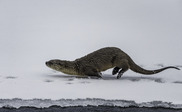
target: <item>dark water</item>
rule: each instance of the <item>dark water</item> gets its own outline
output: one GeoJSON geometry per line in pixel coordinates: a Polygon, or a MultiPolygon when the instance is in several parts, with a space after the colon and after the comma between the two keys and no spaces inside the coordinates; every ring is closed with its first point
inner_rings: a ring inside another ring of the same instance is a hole
{"type": "Polygon", "coordinates": [[[162,108],[164,107],[136,107],[138,106],[126,107],[110,106],[77,106],[65,107],[55,106],[51,106],[47,108],[25,107],[16,108],[8,107],[4,107],[0,108],[0,112],[182,112],[182,109],[162,108]]]}

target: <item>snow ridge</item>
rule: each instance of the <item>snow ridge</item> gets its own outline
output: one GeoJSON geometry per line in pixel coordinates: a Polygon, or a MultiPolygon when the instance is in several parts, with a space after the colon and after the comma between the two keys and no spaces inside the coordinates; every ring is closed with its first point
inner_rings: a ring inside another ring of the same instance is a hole
{"type": "Polygon", "coordinates": [[[110,106],[127,107],[133,106],[138,107],[160,107],[167,108],[182,109],[182,104],[173,104],[169,102],[155,101],[150,102],[136,103],[135,101],[119,100],[111,100],[99,99],[95,98],[93,99],[89,98],[85,99],[74,99],[76,100],[70,99],[62,99],[58,100],[44,99],[35,99],[25,100],[16,98],[14,99],[0,99],[0,107],[13,107],[18,108],[24,106],[35,107],[39,108],[48,107],[55,105],[63,107],[74,106],[89,106],[87,105],[96,106],[101,106],[99,105],[106,106],[110,106]]]}

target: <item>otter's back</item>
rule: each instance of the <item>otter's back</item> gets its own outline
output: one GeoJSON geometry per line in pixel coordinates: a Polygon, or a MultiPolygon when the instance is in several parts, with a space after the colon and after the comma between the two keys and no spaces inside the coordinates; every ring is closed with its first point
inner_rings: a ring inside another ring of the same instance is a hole
{"type": "Polygon", "coordinates": [[[118,55],[120,55],[122,51],[118,48],[112,47],[105,47],[107,48],[103,48],[93,52],[83,57],[76,60],[75,61],[79,63],[83,66],[92,66],[90,67],[95,68],[99,71],[103,71],[109,68],[113,67],[113,64],[116,59],[118,55]]]}

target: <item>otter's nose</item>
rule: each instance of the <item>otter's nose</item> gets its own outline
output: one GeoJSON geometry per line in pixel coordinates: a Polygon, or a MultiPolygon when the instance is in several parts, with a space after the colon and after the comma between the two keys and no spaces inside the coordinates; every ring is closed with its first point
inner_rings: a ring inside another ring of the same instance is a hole
{"type": "Polygon", "coordinates": [[[54,63],[50,62],[47,62],[44,64],[48,65],[52,65],[54,63]]]}

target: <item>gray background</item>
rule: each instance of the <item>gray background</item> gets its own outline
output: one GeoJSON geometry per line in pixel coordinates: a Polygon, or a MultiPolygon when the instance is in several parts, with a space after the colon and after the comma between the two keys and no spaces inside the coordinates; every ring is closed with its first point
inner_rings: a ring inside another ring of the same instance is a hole
{"type": "Polygon", "coordinates": [[[44,64],[44,62],[50,59],[59,58],[57,59],[73,60],[100,48],[108,46],[114,46],[120,48],[127,53],[139,64],[150,65],[159,63],[177,65],[182,63],[181,59],[182,55],[182,0],[0,0],[0,72],[4,74],[7,73],[18,73],[34,71],[43,71],[47,69],[44,64]]]}

